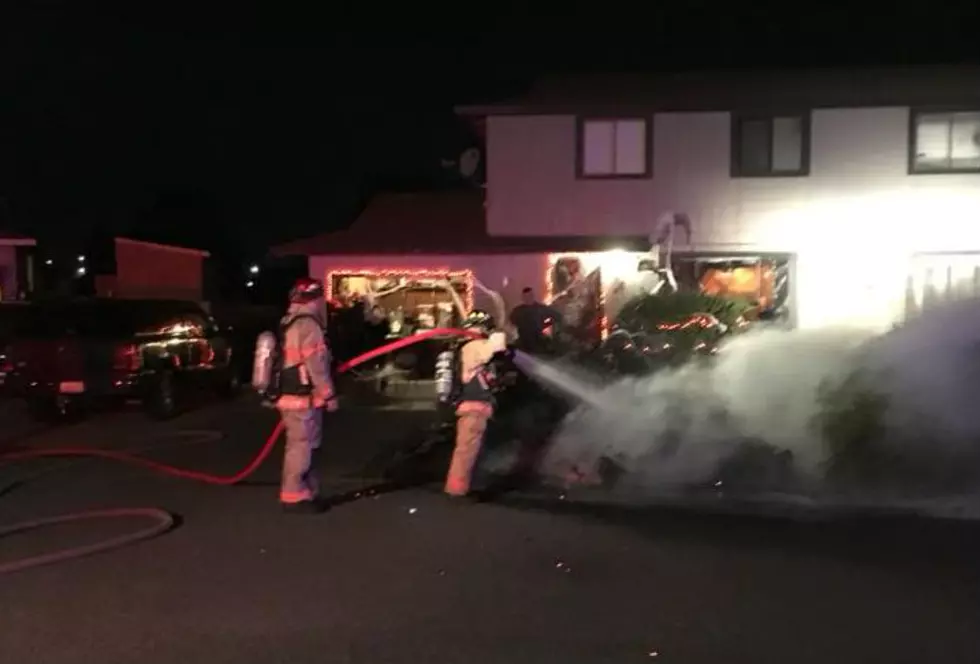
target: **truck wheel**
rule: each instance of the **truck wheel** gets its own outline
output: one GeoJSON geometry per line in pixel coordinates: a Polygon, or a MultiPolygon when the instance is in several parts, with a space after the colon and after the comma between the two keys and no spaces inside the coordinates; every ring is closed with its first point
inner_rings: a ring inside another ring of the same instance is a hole
{"type": "Polygon", "coordinates": [[[158,374],[147,394],[144,405],[146,412],[155,419],[163,420],[173,418],[179,411],[178,393],[173,372],[165,369],[158,374]]]}

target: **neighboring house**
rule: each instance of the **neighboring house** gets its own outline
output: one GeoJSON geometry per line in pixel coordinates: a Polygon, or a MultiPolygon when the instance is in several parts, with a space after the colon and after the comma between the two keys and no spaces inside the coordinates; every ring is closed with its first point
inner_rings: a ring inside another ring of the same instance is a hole
{"type": "MultiPolygon", "coordinates": [[[[109,257],[100,256],[96,263],[94,281],[96,294],[100,297],[166,299],[180,299],[198,301],[204,300],[204,260],[210,256],[206,251],[117,237],[112,239],[109,257]]],[[[96,249],[93,254],[101,253],[96,249]]]]}
{"type": "Polygon", "coordinates": [[[17,300],[30,295],[34,288],[34,250],[37,242],[32,238],[17,234],[0,230],[0,301],[8,301],[17,300]]]}
{"type": "Polygon", "coordinates": [[[562,236],[648,235],[664,211],[687,213],[692,221],[692,236],[677,249],[690,254],[738,257],[770,252],[790,257],[793,317],[801,328],[846,323],[885,328],[950,290],[975,294],[980,283],[980,67],[956,67],[706,75],[596,77],[542,82],[523,98],[510,103],[457,109],[482,127],[487,143],[487,232],[491,237],[554,236],[557,250],[562,236]]]}
{"type": "Polygon", "coordinates": [[[532,286],[543,300],[549,296],[555,264],[570,256],[587,257],[586,264],[606,265],[604,277],[611,280],[624,265],[635,272],[635,263],[624,262],[621,257],[629,252],[645,252],[650,246],[646,236],[607,236],[597,232],[588,237],[553,234],[537,237],[525,233],[512,236],[491,236],[487,233],[482,190],[463,190],[406,194],[383,194],[372,200],[351,228],[279,246],[272,251],[276,256],[309,255],[311,276],[323,279],[332,299],[341,299],[387,291],[392,293],[378,300],[389,311],[398,311],[400,316],[423,319],[422,326],[454,323],[451,294],[435,286],[437,281],[449,279],[466,308],[477,307],[494,311],[492,302],[476,285],[476,280],[502,295],[509,309],[519,303],[521,289],[532,286]]]}

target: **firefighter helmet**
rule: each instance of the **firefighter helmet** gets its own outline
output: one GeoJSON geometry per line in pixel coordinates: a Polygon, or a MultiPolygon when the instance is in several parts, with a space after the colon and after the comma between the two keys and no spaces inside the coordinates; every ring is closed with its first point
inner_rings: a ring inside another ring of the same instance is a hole
{"type": "Polygon", "coordinates": [[[461,327],[464,329],[472,329],[480,331],[484,334],[488,334],[496,328],[494,318],[487,312],[480,310],[473,310],[463,321],[461,327]]]}
{"type": "Polygon", "coordinates": [[[288,300],[292,303],[305,303],[324,298],[325,294],[324,288],[321,281],[307,277],[303,277],[296,281],[290,291],[288,300]]]}

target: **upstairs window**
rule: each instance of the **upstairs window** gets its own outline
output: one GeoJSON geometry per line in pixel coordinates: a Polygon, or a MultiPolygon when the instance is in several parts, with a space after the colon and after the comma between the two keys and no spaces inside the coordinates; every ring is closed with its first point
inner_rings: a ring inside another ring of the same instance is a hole
{"type": "Polygon", "coordinates": [[[642,118],[590,118],[580,120],[578,131],[578,177],[583,178],[642,178],[649,177],[651,173],[650,134],[650,120],[642,118]]]}
{"type": "Polygon", "coordinates": [[[964,112],[913,112],[911,120],[911,139],[910,172],[915,173],[935,173],[980,172],[980,111],[966,111],[964,112]]]}
{"type": "Polygon", "coordinates": [[[760,177],[803,176],[809,174],[809,114],[789,114],[773,116],[732,117],[732,177],[760,177]]]}

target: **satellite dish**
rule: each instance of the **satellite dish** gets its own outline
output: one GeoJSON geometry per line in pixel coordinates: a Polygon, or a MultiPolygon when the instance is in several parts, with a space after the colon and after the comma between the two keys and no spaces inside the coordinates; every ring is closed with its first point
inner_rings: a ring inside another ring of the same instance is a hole
{"type": "Polygon", "coordinates": [[[464,151],[461,155],[458,162],[458,168],[460,173],[463,177],[468,179],[473,177],[476,173],[479,167],[481,159],[481,154],[478,148],[473,147],[464,151]]]}

